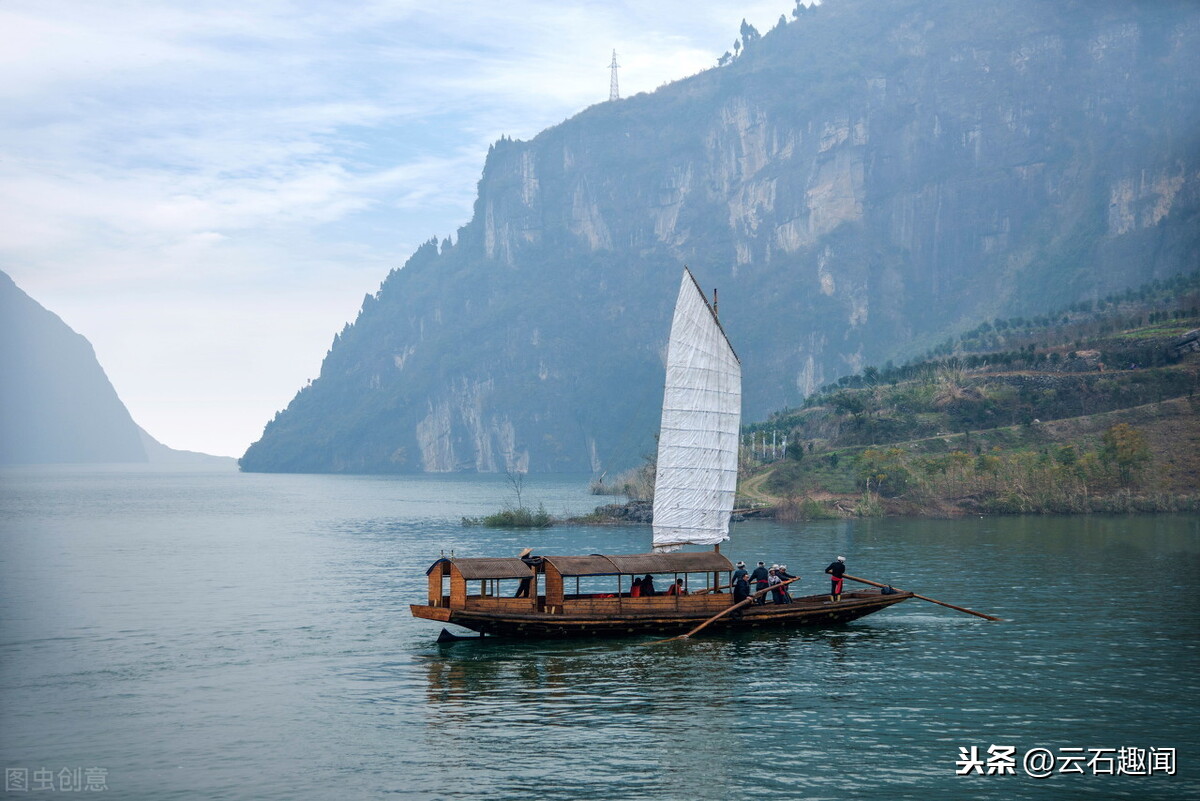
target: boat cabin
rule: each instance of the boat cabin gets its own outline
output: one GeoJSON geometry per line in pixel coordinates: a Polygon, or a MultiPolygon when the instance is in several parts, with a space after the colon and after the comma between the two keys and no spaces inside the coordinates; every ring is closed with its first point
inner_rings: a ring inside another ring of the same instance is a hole
{"type": "Polygon", "coordinates": [[[727,558],[715,551],[624,555],[542,556],[519,558],[440,558],[427,571],[429,584],[428,605],[453,610],[543,615],[604,616],[684,610],[722,609],[730,604],[726,590],[733,567],[727,558]],[[654,595],[633,595],[634,580],[650,575],[654,580],[654,595]],[[683,593],[668,593],[681,578],[683,593]]]}

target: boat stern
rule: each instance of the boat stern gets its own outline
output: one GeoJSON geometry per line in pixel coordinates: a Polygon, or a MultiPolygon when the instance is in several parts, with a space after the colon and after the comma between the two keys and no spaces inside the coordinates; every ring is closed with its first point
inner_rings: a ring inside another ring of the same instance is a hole
{"type": "Polygon", "coordinates": [[[444,607],[435,607],[427,605],[410,604],[410,610],[413,617],[421,618],[443,622],[450,622],[451,610],[444,607]]]}

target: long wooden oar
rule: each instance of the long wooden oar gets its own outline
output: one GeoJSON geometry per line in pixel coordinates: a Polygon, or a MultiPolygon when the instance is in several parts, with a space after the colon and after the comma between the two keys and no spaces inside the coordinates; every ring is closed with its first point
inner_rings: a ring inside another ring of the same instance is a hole
{"type": "Polygon", "coordinates": [[[732,585],[720,585],[720,586],[691,591],[690,595],[699,595],[714,592],[732,587],[732,585]]]}
{"type": "MultiPolygon", "coordinates": [[[[916,593],[912,593],[913,597],[986,619],[990,621],[1001,621],[1003,618],[996,617],[951,604],[925,596],[916,593]]],[[[891,585],[886,585],[876,582],[852,576],[844,573],[843,578],[882,588],[891,585]]]]}
{"type": "Polygon", "coordinates": [[[728,607],[687,633],[651,643],[654,644],[676,640],[689,638],[720,618],[734,611],[751,603],[759,597],[770,591],[775,590],[800,579],[797,577],[766,588],[753,593],[745,599],[728,607]]]}

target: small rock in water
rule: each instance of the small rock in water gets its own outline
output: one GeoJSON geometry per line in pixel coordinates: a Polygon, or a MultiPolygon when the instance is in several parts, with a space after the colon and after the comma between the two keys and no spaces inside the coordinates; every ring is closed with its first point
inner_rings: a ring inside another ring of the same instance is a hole
{"type": "Polygon", "coordinates": [[[642,501],[632,501],[624,504],[613,504],[597,507],[596,513],[602,516],[629,523],[638,523],[651,524],[653,517],[653,503],[642,501]]]}

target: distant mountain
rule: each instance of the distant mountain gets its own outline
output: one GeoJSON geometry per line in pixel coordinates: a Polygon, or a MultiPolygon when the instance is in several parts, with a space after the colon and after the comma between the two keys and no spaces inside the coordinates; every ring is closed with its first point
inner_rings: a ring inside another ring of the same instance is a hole
{"type": "Polygon", "coordinates": [[[155,465],[186,467],[206,467],[235,469],[237,460],[231,457],[219,456],[193,451],[174,449],[159,442],[139,426],[139,434],[149,462],[155,465]]]}
{"type": "Polygon", "coordinates": [[[0,464],[101,463],[213,463],[232,460],[173,450],[151,438],[132,419],[97,360],[90,343],[21,290],[6,273],[0,272],[0,464]]]}
{"type": "Polygon", "coordinates": [[[147,462],[146,453],[137,427],[100,366],[90,343],[17,287],[8,275],[0,274],[0,461],[7,464],[41,463],[147,462]]]}
{"type": "Polygon", "coordinates": [[[630,465],[653,447],[662,383],[662,356],[679,267],[688,263],[706,288],[719,286],[721,319],[743,362],[746,419],[758,419],[867,364],[905,359],[987,319],[1034,314],[1200,267],[1200,4],[1180,0],[831,0],[760,37],[750,29],[733,61],[648,94],[597,105],[525,143],[502,138],[488,153],[472,221],[451,240],[427,243],[367,297],[356,321],[336,336],[317,380],[302,389],[240,461],[244,471],[370,472],[478,470],[599,471],[630,465]]]}

